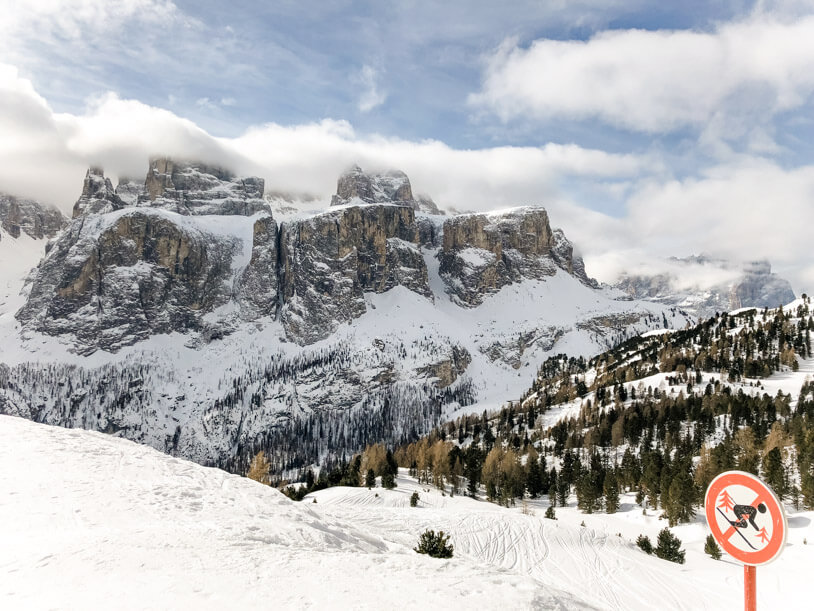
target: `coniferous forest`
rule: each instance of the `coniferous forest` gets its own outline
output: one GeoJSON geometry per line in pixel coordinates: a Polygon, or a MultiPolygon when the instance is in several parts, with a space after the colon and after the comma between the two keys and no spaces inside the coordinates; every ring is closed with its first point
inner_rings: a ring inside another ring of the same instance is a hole
{"type": "MultiPolygon", "coordinates": [[[[801,362],[811,358],[814,324],[809,297],[793,309],[756,309],[717,315],[689,329],[638,337],[592,359],[557,356],[545,361],[534,384],[519,401],[506,404],[498,412],[467,415],[435,428],[429,435],[394,449],[393,458],[422,482],[459,494],[484,494],[488,500],[510,506],[525,497],[547,497],[553,507],[565,505],[574,493],[579,508],[586,513],[618,511],[622,491],[636,492],[636,502],[662,513],[671,525],[691,520],[701,505],[707,485],[718,473],[735,468],[762,476],[781,498],[799,508],[814,509],[814,381],[805,376],[797,390],[770,392],[768,380],[795,379],[801,362]]],[[[355,467],[371,450],[321,471],[322,486],[344,477],[343,484],[361,485],[365,469],[355,467]]]]}

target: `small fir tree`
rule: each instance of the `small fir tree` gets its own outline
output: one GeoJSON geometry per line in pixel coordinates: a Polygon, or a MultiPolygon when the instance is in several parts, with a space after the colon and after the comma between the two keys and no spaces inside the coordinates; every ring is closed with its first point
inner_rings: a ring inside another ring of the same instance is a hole
{"type": "Polygon", "coordinates": [[[646,553],[650,556],[653,552],[653,546],[648,536],[641,534],[636,538],[636,545],[646,553]]]}
{"type": "Polygon", "coordinates": [[[659,532],[657,540],[657,545],[654,551],[657,557],[676,563],[683,564],[685,560],[685,551],[680,549],[682,542],[668,528],[664,528],[659,532]]]}
{"type": "Polygon", "coordinates": [[[422,554],[426,554],[432,557],[439,558],[449,558],[453,557],[453,547],[449,542],[449,536],[440,531],[436,534],[434,530],[428,530],[421,534],[418,545],[414,550],[418,553],[422,554]]]}
{"type": "Polygon", "coordinates": [[[718,560],[720,559],[722,554],[721,550],[712,534],[709,534],[706,539],[704,548],[704,552],[712,557],[713,559],[718,560]]]}
{"type": "Polygon", "coordinates": [[[419,493],[417,492],[413,492],[410,498],[410,506],[413,507],[417,507],[419,499],[419,493]]]}
{"type": "Polygon", "coordinates": [[[367,470],[365,481],[365,486],[369,488],[375,487],[375,482],[376,478],[374,470],[371,468],[367,470]]]}
{"type": "Polygon", "coordinates": [[[555,509],[553,505],[549,505],[545,512],[545,518],[553,520],[556,520],[555,509]]]}

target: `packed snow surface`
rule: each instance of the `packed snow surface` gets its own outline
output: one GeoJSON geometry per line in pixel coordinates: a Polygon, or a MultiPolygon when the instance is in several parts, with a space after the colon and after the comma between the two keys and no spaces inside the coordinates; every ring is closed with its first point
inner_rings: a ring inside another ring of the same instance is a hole
{"type": "MultiPolygon", "coordinates": [[[[707,531],[702,519],[674,529],[687,551],[687,563],[680,566],[645,555],[632,542],[642,532],[654,539],[664,524],[649,510],[646,517],[627,494],[617,515],[583,515],[573,507],[557,508],[557,521],[542,518],[547,501],[529,501],[526,508],[506,508],[420,486],[402,472],[396,489],[334,488],[311,494],[301,503],[291,502],[276,490],[234,475],[173,458],[146,447],[93,432],[55,428],[12,417],[0,417],[0,609],[223,609],[227,608],[322,609],[440,608],[445,609],[742,609],[742,567],[728,558],[716,562],[702,553],[707,531]],[[429,528],[449,533],[456,552],[451,560],[438,560],[412,552],[420,533],[429,528]],[[411,509],[408,498],[416,490],[420,496],[419,506],[411,509]]],[[[808,609],[810,569],[814,556],[813,513],[789,511],[789,544],[777,562],[758,569],[758,607],[765,609],[808,609]]]]}

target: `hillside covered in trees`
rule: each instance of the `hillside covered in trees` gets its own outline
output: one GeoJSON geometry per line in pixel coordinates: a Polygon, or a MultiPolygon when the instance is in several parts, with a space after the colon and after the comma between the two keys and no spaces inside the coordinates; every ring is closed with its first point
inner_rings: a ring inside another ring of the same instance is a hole
{"type": "MultiPolygon", "coordinates": [[[[542,364],[537,380],[518,402],[511,402],[497,412],[464,416],[435,429],[429,436],[394,450],[395,460],[426,484],[433,484],[454,494],[485,495],[490,500],[509,505],[527,497],[547,496],[554,507],[567,504],[572,493],[583,512],[616,512],[622,491],[634,491],[641,506],[661,510],[671,524],[689,521],[699,509],[707,484],[720,472],[736,468],[763,476],[779,496],[799,508],[814,509],[814,389],[811,333],[814,328],[810,299],[806,296],[785,308],[739,311],[714,317],[684,331],[644,334],[590,360],[557,356],[542,364]]],[[[364,475],[352,462],[334,467],[333,481],[342,469],[359,472],[359,484],[364,475]]]]}

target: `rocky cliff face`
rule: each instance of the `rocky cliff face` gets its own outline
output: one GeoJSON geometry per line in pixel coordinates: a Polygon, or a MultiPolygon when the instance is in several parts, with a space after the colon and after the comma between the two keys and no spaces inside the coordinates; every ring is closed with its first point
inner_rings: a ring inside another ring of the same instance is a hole
{"type": "Polygon", "coordinates": [[[790,283],[771,272],[771,264],[767,261],[748,262],[739,269],[727,261],[701,256],[683,258],[673,258],[666,262],[671,271],[652,275],[623,275],[614,286],[633,299],[641,299],[669,305],[677,305],[701,318],[713,317],[716,313],[747,307],[773,307],[793,301],[795,296],[790,283]],[[726,279],[702,285],[693,282],[693,277],[709,277],[713,274],[726,279]]]}
{"type": "Polygon", "coordinates": [[[73,221],[40,264],[27,303],[15,316],[26,326],[51,335],[70,335],[75,338],[78,353],[89,353],[99,348],[112,351],[156,334],[198,328],[203,314],[228,301],[231,289],[225,282],[230,276],[230,265],[233,255],[241,245],[232,240],[179,224],[161,211],[125,210],[101,216],[83,217],[73,221]]]}
{"type": "Polygon", "coordinates": [[[264,180],[256,177],[238,178],[227,170],[195,162],[185,162],[164,158],[151,159],[144,185],[145,194],[138,197],[137,205],[165,209],[184,215],[234,215],[251,216],[260,212],[270,212],[270,208],[263,198],[264,180]]]}
{"type": "Polygon", "coordinates": [[[591,287],[593,282],[586,277],[582,260],[573,257],[573,249],[560,230],[552,233],[546,211],[541,208],[520,208],[503,213],[458,215],[445,221],[443,228],[443,245],[439,255],[441,274],[447,284],[449,293],[462,305],[473,307],[480,304],[484,296],[497,291],[502,287],[525,278],[539,280],[552,275],[560,268],[591,287]]]}
{"type": "Polygon", "coordinates": [[[254,320],[266,316],[276,316],[280,300],[278,279],[279,271],[279,232],[277,224],[271,216],[263,216],[254,222],[252,234],[252,248],[250,261],[238,280],[236,293],[241,309],[241,317],[245,320],[254,320]]]}
{"type": "Polygon", "coordinates": [[[53,237],[67,224],[67,219],[54,207],[41,204],[33,200],[16,197],[0,193],[0,227],[12,237],[17,239],[23,233],[34,239],[44,239],[53,237]]]}
{"type": "Polygon", "coordinates": [[[425,195],[414,197],[410,180],[404,172],[393,170],[382,173],[366,173],[358,166],[354,166],[338,179],[337,192],[332,198],[331,205],[335,206],[356,203],[381,204],[394,204],[411,207],[413,210],[429,214],[441,214],[432,199],[425,195]]]}
{"type": "Polygon", "coordinates": [[[405,206],[372,205],[368,206],[352,206],[329,212],[305,220],[283,225],[280,245],[281,273],[281,319],[288,335],[302,345],[328,337],[340,324],[361,316],[365,311],[364,292],[384,292],[396,286],[403,286],[419,294],[431,298],[426,265],[418,246],[418,232],[413,209],[405,206]]]}
{"type": "MultiPolygon", "coordinates": [[[[561,232],[551,230],[545,209],[523,208],[500,214],[459,216],[442,221],[442,217],[416,214],[414,206],[388,203],[347,204],[310,217],[285,221],[278,226],[260,195],[260,179],[236,179],[225,171],[196,164],[179,164],[167,159],[154,159],[143,187],[123,180],[117,193],[99,169],[88,170],[82,194],[74,208],[75,218],[37,270],[28,302],[17,316],[27,327],[49,334],[74,336],[82,353],[101,348],[111,351],[157,333],[199,331],[203,337],[219,337],[234,330],[234,321],[208,319],[216,328],[203,327],[203,317],[232,299],[242,321],[278,320],[287,338],[303,346],[328,338],[342,325],[362,316],[367,310],[365,293],[383,293],[400,286],[433,301],[425,256],[437,250],[441,275],[449,293],[460,305],[477,306],[485,296],[522,279],[543,279],[561,268],[590,286],[582,264],[561,232]],[[240,220],[254,210],[264,214],[240,220]],[[218,225],[229,225],[233,229],[225,234],[218,225]],[[244,244],[250,230],[252,242],[244,244]]],[[[374,179],[357,170],[341,178],[335,200],[360,202],[362,198],[412,201],[409,181],[401,172],[374,179]]]]}

